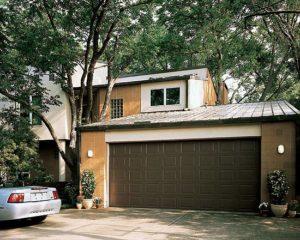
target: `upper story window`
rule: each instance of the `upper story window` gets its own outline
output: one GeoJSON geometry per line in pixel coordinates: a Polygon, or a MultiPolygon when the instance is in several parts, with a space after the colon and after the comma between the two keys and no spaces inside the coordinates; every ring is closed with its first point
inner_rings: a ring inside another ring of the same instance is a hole
{"type": "Polygon", "coordinates": [[[151,90],[151,106],[169,105],[173,105],[180,104],[180,88],[178,87],[174,88],[156,89],[151,90]]]}
{"type": "Polygon", "coordinates": [[[167,88],[166,91],[166,105],[171,105],[180,104],[180,88],[167,88]]]}
{"type": "Polygon", "coordinates": [[[151,90],[151,106],[155,106],[164,105],[164,89],[154,89],[156,90],[151,90]]]}
{"type": "Polygon", "coordinates": [[[110,105],[111,112],[110,110],[111,114],[111,119],[123,117],[123,99],[112,99],[111,102],[111,107],[110,105]]]}
{"type": "MultiPolygon", "coordinates": [[[[21,114],[23,117],[28,119],[30,124],[33,125],[42,125],[42,123],[41,119],[37,115],[30,111],[26,110],[26,109],[21,103],[20,109],[21,107],[21,114]]],[[[37,96],[30,96],[28,100],[28,103],[33,106],[37,106],[41,105],[41,97],[37,96]]]]}

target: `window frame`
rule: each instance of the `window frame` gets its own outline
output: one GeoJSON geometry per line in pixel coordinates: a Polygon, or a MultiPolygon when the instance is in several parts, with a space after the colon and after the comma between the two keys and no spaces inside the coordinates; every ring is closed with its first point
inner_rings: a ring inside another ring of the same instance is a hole
{"type": "Polygon", "coordinates": [[[178,85],[177,87],[172,87],[156,88],[150,89],[150,107],[155,107],[170,106],[174,106],[178,105],[177,106],[181,104],[181,89],[178,85]],[[167,104],[167,90],[169,90],[170,89],[178,89],[179,91],[179,102],[175,104],[167,104]],[[163,90],[163,104],[161,105],[152,105],[152,91],[156,91],[154,90],[163,90]]]}
{"type": "Polygon", "coordinates": [[[124,103],[123,98],[119,98],[117,99],[111,99],[110,104],[110,118],[113,119],[119,118],[124,116],[124,103]]]}

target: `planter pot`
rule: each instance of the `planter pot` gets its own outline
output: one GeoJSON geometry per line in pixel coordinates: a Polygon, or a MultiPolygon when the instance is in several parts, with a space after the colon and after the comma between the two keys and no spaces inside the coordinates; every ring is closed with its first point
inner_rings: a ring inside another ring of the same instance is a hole
{"type": "Polygon", "coordinates": [[[279,205],[271,204],[271,209],[275,217],[282,217],[286,214],[288,206],[287,204],[283,205],[279,205]]]}
{"type": "Polygon", "coordinates": [[[84,208],[87,209],[91,209],[93,205],[93,199],[83,199],[83,202],[82,203],[84,208]]]}
{"type": "Polygon", "coordinates": [[[289,210],[288,213],[288,215],[290,218],[294,218],[295,217],[297,212],[292,210],[289,210]]]}
{"type": "Polygon", "coordinates": [[[82,209],[82,203],[76,203],[76,208],[78,209],[82,209]]]}
{"type": "Polygon", "coordinates": [[[96,208],[102,208],[104,206],[101,204],[96,204],[96,208]]]}

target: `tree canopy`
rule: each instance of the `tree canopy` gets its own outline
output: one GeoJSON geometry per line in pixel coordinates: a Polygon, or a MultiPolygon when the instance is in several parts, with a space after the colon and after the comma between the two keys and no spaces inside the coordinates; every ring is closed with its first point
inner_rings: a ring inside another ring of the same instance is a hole
{"type": "Polygon", "coordinates": [[[110,98],[110,93],[118,76],[123,73],[147,72],[205,66],[211,71],[219,99],[223,82],[231,83],[230,102],[261,101],[277,99],[287,99],[299,105],[300,55],[300,29],[299,25],[300,3],[295,0],[246,1],[218,0],[98,0],[42,0],[0,0],[0,93],[10,99],[19,103],[40,117],[49,130],[66,164],[72,169],[78,159],[76,144],[76,127],[90,122],[93,103],[93,84],[95,65],[100,61],[105,63],[109,70],[107,93],[100,119],[104,119],[110,98]],[[60,105],[59,96],[50,96],[48,91],[43,85],[40,78],[33,75],[54,73],[53,82],[60,85],[68,97],[72,114],[72,124],[70,140],[70,152],[66,153],[60,146],[54,130],[45,115],[51,105],[60,105]],[[75,93],[73,85],[73,74],[78,65],[82,70],[80,89],[75,93]],[[38,96],[42,100],[34,106],[28,103],[29,96],[38,96]],[[83,105],[84,94],[86,95],[87,107],[84,112],[83,105]]]}

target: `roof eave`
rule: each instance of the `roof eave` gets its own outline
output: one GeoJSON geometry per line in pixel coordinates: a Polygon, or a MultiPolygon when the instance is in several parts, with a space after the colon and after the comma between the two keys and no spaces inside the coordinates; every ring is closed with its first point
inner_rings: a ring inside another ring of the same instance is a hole
{"type": "Polygon", "coordinates": [[[281,116],[270,116],[260,117],[238,118],[224,119],[210,120],[188,121],[174,122],[152,123],[125,124],[108,125],[92,126],[81,126],[76,129],[81,132],[94,131],[116,130],[135,129],[148,129],[159,128],[182,127],[197,127],[208,126],[234,124],[250,124],[268,122],[291,121],[295,121],[300,119],[299,117],[300,115],[285,115],[281,116]]]}

